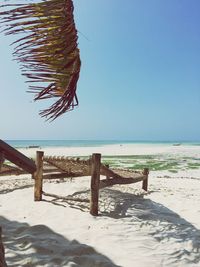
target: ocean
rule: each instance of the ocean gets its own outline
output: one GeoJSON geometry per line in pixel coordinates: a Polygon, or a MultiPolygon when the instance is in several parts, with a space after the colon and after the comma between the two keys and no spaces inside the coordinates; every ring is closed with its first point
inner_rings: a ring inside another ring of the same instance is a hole
{"type": "Polygon", "coordinates": [[[176,141],[178,140],[170,141],[144,141],[124,140],[3,140],[12,146],[16,148],[27,148],[31,146],[36,146],[45,148],[46,147],[85,147],[102,146],[106,145],[123,144],[143,144],[168,145],[179,145],[183,144],[192,146],[190,145],[200,146],[200,141],[176,141]]]}
{"type": "MultiPolygon", "coordinates": [[[[102,159],[103,163],[108,164],[110,167],[125,168],[136,170],[142,170],[147,167],[152,171],[167,171],[171,173],[175,174],[180,171],[198,171],[200,168],[200,158],[199,154],[200,148],[200,142],[172,141],[145,141],[123,140],[4,140],[12,146],[18,149],[22,148],[37,147],[41,149],[61,147],[73,148],[78,147],[99,147],[109,145],[123,145],[135,144],[148,145],[155,146],[155,150],[151,149],[155,153],[150,152],[148,155],[148,152],[137,154],[134,149],[132,154],[118,155],[116,151],[108,153],[102,154],[102,159]],[[177,153],[173,153],[163,152],[165,153],[155,152],[159,150],[157,150],[156,146],[166,146],[171,147],[176,145],[180,147],[183,146],[188,146],[187,153],[180,152],[179,148],[177,153]],[[191,146],[198,146],[199,149],[195,148],[193,154],[191,151],[191,146]]],[[[78,156],[84,156],[84,151],[83,154],[78,156]]]]}

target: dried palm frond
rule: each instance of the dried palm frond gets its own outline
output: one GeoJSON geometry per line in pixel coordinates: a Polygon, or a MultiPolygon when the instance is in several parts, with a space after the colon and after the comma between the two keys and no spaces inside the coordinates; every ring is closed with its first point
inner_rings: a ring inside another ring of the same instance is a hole
{"type": "Polygon", "coordinates": [[[77,29],[76,31],[73,15],[73,4],[72,0],[42,0],[44,1],[26,4],[18,4],[14,5],[10,4],[1,6],[2,10],[0,13],[0,23],[5,27],[4,31],[6,35],[15,34],[20,34],[20,39],[14,42],[15,46],[14,55],[15,59],[21,64],[22,74],[28,78],[28,82],[35,83],[29,87],[29,92],[36,93],[34,100],[53,98],[58,98],[55,103],[48,108],[40,112],[40,116],[53,120],[65,112],[71,110],[79,103],[76,95],[77,81],[78,83],[81,62],[77,45],[77,29]]]}

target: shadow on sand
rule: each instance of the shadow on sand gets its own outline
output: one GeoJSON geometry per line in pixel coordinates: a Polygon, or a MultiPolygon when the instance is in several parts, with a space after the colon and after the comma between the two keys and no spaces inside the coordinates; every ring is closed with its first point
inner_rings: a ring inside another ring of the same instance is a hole
{"type": "Polygon", "coordinates": [[[105,189],[102,195],[104,205],[105,209],[102,209],[102,215],[110,217],[115,219],[126,218],[129,222],[138,223],[142,231],[143,227],[148,228],[149,235],[156,239],[158,242],[163,243],[167,242],[173,244],[177,243],[176,250],[173,256],[176,260],[181,259],[188,263],[200,263],[200,230],[186,220],[182,218],[176,213],[162,205],[144,197],[143,195],[135,195],[128,193],[121,192],[117,190],[109,189],[105,189]]]}
{"type": "Polygon", "coordinates": [[[93,248],[85,244],[82,244],[75,240],[70,241],[53,231],[45,225],[39,225],[31,226],[26,223],[22,223],[17,221],[12,221],[0,216],[0,224],[3,230],[3,240],[6,252],[6,260],[9,267],[34,267],[38,266],[53,267],[91,267],[120,267],[113,263],[110,259],[94,250],[93,248]]]}
{"type": "Polygon", "coordinates": [[[33,187],[33,180],[30,178],[15,179],[11,179],[7,178],[8,179],[1,179],[0,177],[0,194],[5,194],[10,193],[14,191],[28,188],[33,187]]]}
{"type": "MultiPolygon", "coordinates": [[[[175,245],[175,252],[173,251],[170,256],[176,260],[184,260],[184,262],[196,264],[200,262],[200,230],[186,220],[182,218],[176,213],[162,205],[144,197],[143,195],[135,195],[130,193],[118,191],[113,188],[108,188],[100,190],[100,199],[99,203],[100,209],[100,216],[109,217],[115,219],[123,219],[123,223],[127,223],[133,226],[133,230],[137,228],[140,232],[144,230],[157,241],[159,245],[166,242],[175,245]]],[[[58,202],[54,199],[50,203],[62,203],[62,205],[68,205],[73,208],[79,209],[83,211],[88,211],[88,205],[83,203],[62,201],[58,202]]],[[[89,197],[89,192],[83,196],[82,192],[78,193],[75,193],[76,197],[82,197],[86,198],[89,197]]]]}

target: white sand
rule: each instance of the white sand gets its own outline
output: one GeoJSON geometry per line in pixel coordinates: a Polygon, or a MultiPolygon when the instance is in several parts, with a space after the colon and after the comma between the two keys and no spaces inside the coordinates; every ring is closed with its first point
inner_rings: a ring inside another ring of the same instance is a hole
{"type": "MultiPolygon", "coordinates": [[[[3,228],[7,262],[9,266],[37,266],[54,267],[58,266],[107,267],[112,266],[135,267],[153,267],[170,266],[189,267],[200,266],[200,170],[185,170],[174,174],[162,171],[150,172],[149,191],[147,195],[141,188],[141,183],[130,185],[112,187],[101,190],[100,203],[100,217],[92,217],[88,212],[88,203],[70,203],[62,200],[58,201],[48,197],[44,197],[45,201],[39,202],[33,202],[33,194],[32,181],[29,175],[18,177],[8,177],[0,178],[0,224],[3,228]]],[[[114,145],[96,148],[45,148],[45,155],[89,155],[94,152],[98,152],[104,155],[129,155],[154,154],[173,155],[178,158],[182,155],[200,158],[200,147],[178,146],[126,145],[118,146],[114,145]]],[[[44,191],[65,196],[79,191],[78,197],[89,198],[89,176],[59,183],[49,182],[44,184],[44,191]]],[[[35,149],[28,149],[24,152],[30,156],[35,154],[35,149]]]]}
{"type": "MultiPolygon", "coordinates": [[[[100,153],[103,155],[148,155],[164,153],[168,153],[172,155],[181,153],[181,154],[193,156],[198,156],[200,152],[200,147],[196,146],[183,146],[185,145],[178,146],[154,144],[122,144],[116,145],[108,145],[96,147],[45,147],[38,150],[44,151],[45,155],[52,156],[52,155],[61,156],[88,156],[94,153],[100,153]]],[[[34,157],[36,152],[39,148],[33,148],[29,149],[24,148],[18,150],[30,157],[34,157]]]]}

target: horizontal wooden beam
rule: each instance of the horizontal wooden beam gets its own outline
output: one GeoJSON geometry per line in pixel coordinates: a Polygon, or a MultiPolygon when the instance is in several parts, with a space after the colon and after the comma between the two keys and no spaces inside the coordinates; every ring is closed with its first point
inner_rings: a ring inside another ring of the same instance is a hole
{"type": "Polygon", "coordinates": [[[4,176],[15,175],[27,174],[28,172],[23,170],[17,169],[19,170],[12,169],[14,170],[11,169],[9,170],[3,170],[0,172],[0,176],[4,176]]]}
{"type": "Polygon", "coordinates": [[[48,168],[43,167],[43,173],[49,173],[47,174],[52,173],[56,173],[61,171],[57,169],[59,168],[52,168],[46,169],[48,168]]]}
{"type": "Polygon", "coordinates": [[[100,186],[99,186],[101,189],[105,187],[112,186],[118,184],[130,184],[139,182],[144,180],[145,178],[146,180],[146,176],[140,176],[136,178],[116,178],[108,179],[100,180],[100,186]]]}
{"type": "Polygon", "coordinates": [[[54,179],[67,178],[80,177],[83,175],[73,173],[63,172],[61,173],[51,173],[43,175],[43,179],[54,179]]]}
{"type": "Polygon", "coordinates": [[[101,175],[102,175],[112,178],[131,178],[135,179],[135,178],[143,176],[145,177],[147,175],[145,174],[141,171],[132,171],[124,169],[110,169],[105,165],[102,164],[100,169],[101,175]]]}
{"type": "Polygon", "coordinates": [[[0,151],[4,153],[4,157],[8,160],[16,165],[29,173],[33,173],[36,171],[36,167],[35,162],[27,157],[11,146],[7,144],[7,143],[0,139],[0,151]]]}

